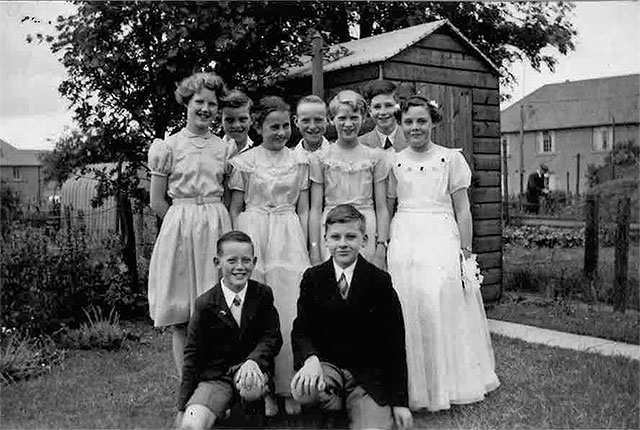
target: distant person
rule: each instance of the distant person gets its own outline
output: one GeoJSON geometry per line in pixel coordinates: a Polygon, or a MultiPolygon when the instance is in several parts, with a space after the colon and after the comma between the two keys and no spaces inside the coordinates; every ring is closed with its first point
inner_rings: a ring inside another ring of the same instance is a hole
{"type": "Polygon", "coordinates": [[[326,217],[325,240],[331,259],[306,271],[300,285],[297,315],[293,325],[292,340],[296,373],[291,384],[292,395],[304,405],[317,407],[325,411],[338,411],[346,409],[351,429],[391,429],[395,421],[398,429],[406,429],[412,427],[412,415],[407,406],[407,376],[404,326],[401,307],[389,275],[364,259],[360,253],[368,239],[364,215],[351,205],[343,204],[330,210],[326,217]]]}
{"type": "Polygon", "coordinates": [[[407,147],[407,143],[404,135],[397,122],[396,116],[399,109],[398,101],[395,94],[396,86],[393,82],[382,80],[376,80],[370,84],[365,90],[365,96],[366,100],[369,105],[369,112],[375,123],[375,129],[359,137],[361,143],[367,146],[387,150],[392,148],[396,153],[407,147]]]}
{"type": "Polygon", "coordinates": [[[457,149],[437,145],[430,139],[433,126],[442,118],[437,103],[420,96],[412,96],[402,103],[401,124],[410,147],[398,153],[393,153],[388,192],[391,208],[398,199],[398,209],[392,221],[388,260],[389,271],[402,305],[406,331],[409,407],[413,410],[426,409],[430,411],[449,409],[452,404],[465,404],[480,401],[500,384],[495,372],[493,351],[480,290],[480,281],[469,267],[476,268],[472,253],[472,222],[468,192],[471,180],[471,171],[462,153],[457,149]],[[471,276],[462,276],[469,271],[471,276]]]}
{"type": "Polygon", "coordinates": [[[314,152],[330,144],[324,136],[326,132],[328,123],[327,116],[327,107],[325,102],[319,97],[315,95],[309,95],[302,98],[298,101],[294,117],[294,121],[302,136],[298,144],[293,148],[295,152],[302,151],[309,153],[314,152]]]}
{"type": "Polygon", "coordinates": [[[236,150],[233,146],[213,134],[210,130],[212,123],[217,119],[219,102],[227,95],[223,80],[214,73],[197,73],[183,80],[175,91],[176,100],[185,107],[187,120],[185,128],[163,140],[157,139],[151,144],[148,154],[148,165],[151,171],[150,192],[150,207],[163,221],[155,243],[149,266],[148,296],[150,313],[156,327],[171,327],[174,359],[179,374],[183,369],[183,353],[187,324],[194,309],[196,298],[218,282],[218,271],[211,263],[216,254],[215,243],[220,236],[231,229],[231,220],[227,209],[221,199],[225,192],[224,181],[230,167],[229,160],[236,150]],[[167,194],[171,199],[171,205],[166,198],[167,194]]]}
{"type": "MultiPolygon", "coordinates": [[[[291,136],[290,107],[280,97],[271,96],[260,99],[255,109],[255,125],[263,139],[261,145],[252,150],[235,156],[231,161],[233,168],[229,181],[231,196],[230,212],[234,228],[250,235],[255,245],[255,250],[258,261],[252,278],[270,285],[274,293],[275,301],[280,317],[280,324],[284,338],[284,346],[275,361],[275,394],[284,397],[285,411],[289,414],[299,413],[300,407],[291,398],[289,389],[293,370],[293,360],[290,344],[290,332],[295,315],[299,284],[303,273],[310,265],[307,247],[307,229],[309,206],[308,190],[309,184],[308,173],[309,163],[307,154],[297,152],[285,146],[291,136]]],[[[279,411],[274,395],[266,396],[266,414],[271,417],[279,411]]]]}
{"type": "Polygon", "coordinates": [[[238,154],[253,149],[254,143],[248,135],[250,129],[253,122],[251,112],[253,104],[252,100],[244,93],[238,90],[231,90],[220,102],[221,117],[222,127],[224,131],[223,140],[234,145],[235,145],[238,154]]]}
{"type": "Polygon", "coordinates": [[[527,203],[525,207],[526,211],[534,214],[538,214],[540,209],[540,200],[541,196],[547,194],[548,191],[545,178],[549,170],[545,164],[541,164],[538,170],[529,175],[527,183],[526,198],[527,203]]]}
{"type": "Polygon", "coordinates": [[[189,323],[187,341],[184,354],[184,365],[178,403],[177,426],[182,429],[209,429],[238,400],[254,404],[256,412],[262,409],[260,402],[267,391],[268,382],[273,376],[274,359],[282,345],[278,313],[274,305],[274,297],[270,287],[250,279],[256,262],[253,244],[249,236],[239,231],[231,231],[221,236],[217,243],[217,254],[214,261],[222,276],[221,281],[197,299],[194,313],[189,323]]]}

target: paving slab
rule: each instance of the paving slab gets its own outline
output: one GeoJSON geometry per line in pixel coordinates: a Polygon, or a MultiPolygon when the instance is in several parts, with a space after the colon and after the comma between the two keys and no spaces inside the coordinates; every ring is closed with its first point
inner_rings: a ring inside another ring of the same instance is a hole
{"type": "Polygon", "coordinates": [[[532,343],[536,343],[563,348],[595,353],[610,356],[621,356],[640,361],[640,345],[629,344],[605,339],[568,333],[504,321],[489,319],[488,321],[491,332],[508,337],[520,339],[532,343]]]}

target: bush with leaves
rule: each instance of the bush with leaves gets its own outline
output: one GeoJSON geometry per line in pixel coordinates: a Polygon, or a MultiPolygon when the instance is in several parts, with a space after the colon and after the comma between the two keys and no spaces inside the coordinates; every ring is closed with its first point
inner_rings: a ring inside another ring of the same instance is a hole
{"type": "Polygon", "coordinates": [[[577,229],[569,228],[559,228],[543,226],[505,226],[503,230],[503,237],[504,243],[518,245],[530,248],[533,247],[559,248],[580,247],[584,245],[584,228],[577,229]]]}
{"type": "Polygon", "coordinates": [[[122,309],[128,316],[141,308],[137,302],[143,298],[131,294],[127,271],[120,258],[119,247],[109,241],[96,251],[88,246],[84,235],[80,231],[62,232],[54,237],[47,236],[43,229],[27,227],[20,230],[14,228],[5,239],[1,251],[0,273],[3,283],[0,295],[2,304],[1,323],[3,327],[12,328],[34,335],[54,333],[65,327],[77,328],[82,321],[83,310],[91,305],[108,308],[122,309]]]}

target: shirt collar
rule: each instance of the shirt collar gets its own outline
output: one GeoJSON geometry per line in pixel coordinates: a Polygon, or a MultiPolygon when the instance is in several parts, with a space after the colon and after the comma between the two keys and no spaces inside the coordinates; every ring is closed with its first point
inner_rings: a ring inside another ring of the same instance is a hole
{"type": "MultiPolygon", "coordinates": [[[[247,135],[247,140],[245,145],[242,149],[238,151],[238,154],[245,152],[253,147],[254,143],[251,138],[247,135]]],[[[224,142],[233,143],[234,147],[237,149],[236,143],[234,139],[225,134],[223,137],[224,142]]]]}
{"type": "MultiPolygon", "coordinates": [[[[300,140],[294,149],[298,149],[302,150],[306,152],[310,152],[304,148],[303,143],[304,139],[300,139],[300,140]]],[[[330,144],[330,142],[323,136],[321,144],[319,148],[317,149],[319,150],[330,144]]]]}
{"type": "Polygon", "coordinates": [[[348,284],[350,287],[353,276],[356,264],[357,264],[357,258],[356,260],[353,264],[344,269],[343,269],[337,265],[334,259],[332,259],[336,280],[338,282],[343,272],[344,273],[348,284]]]}
{"type": "Polygon", "coordinates": [[[236,293],[230,289],[226,286],[222,278],[220,282],[225,299],[225,300],[229,308],[231,309],[233,300],[237,294],[240,298],[241,302],[241,306],[245,305],[244,304],[247,288],[247,283],[240,292],[236,293]]]}
{"type": "Polygon", "coordinates": [[[395,127],[392,132],[388,135],[383,134],[376,126],[375,131],[383,145],[384,147],[384,143],[387,137],[388,137],[393,145],[395,142],[395,136],[398,130],[398,124],[396,124],[395,127]]]}

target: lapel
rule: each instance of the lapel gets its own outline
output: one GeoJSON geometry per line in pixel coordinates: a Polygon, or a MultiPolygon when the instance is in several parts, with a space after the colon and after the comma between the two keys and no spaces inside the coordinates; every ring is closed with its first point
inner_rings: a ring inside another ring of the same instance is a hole
{"type": "Polygon", "coordinates": [[[259,300],[258,287],[253,280],[249,280],[248,283],[243,306],[242,305],[241,326],[241,332],[240,336],[242,337],[247,331],[251,321],[255,316],[258,308],[259,300]]]}
{"type": "Polygon", "coordinates": [[[212,294],[212,303],[215,314],[218,318],[231,327],[238,329],[238,326],[227,304],[223,293],[222,288],[220,282],[213,287],[212,294]]]}
{"type": "Polygon", "coordinates": [[[400,124],[397,124],[396,132],[394,138],[394,145],[393,145],[395,152],[399,152],[404,149],[408,146],[405,139],[404,134],[401,128],[400,124]]]}
{"type": "Polygon", "coordinates": [[[347,302],[359,301],[358,297],[366,290],[367,279],[366,260],[359,254],[354,271],[351,284],[349,290],[349,294],[347,297],[347,302]]]}
{"type": "Polygon", "coordinates": [[[333,264],[333,256],[321,265],[322,270],[320,273],[320,277],[319,281],[321,286],[322,286],[326,289],[327,295],[330,301],[338,300],[342,301],[338,288],[336,279],[335,270],[333,264]]]}

